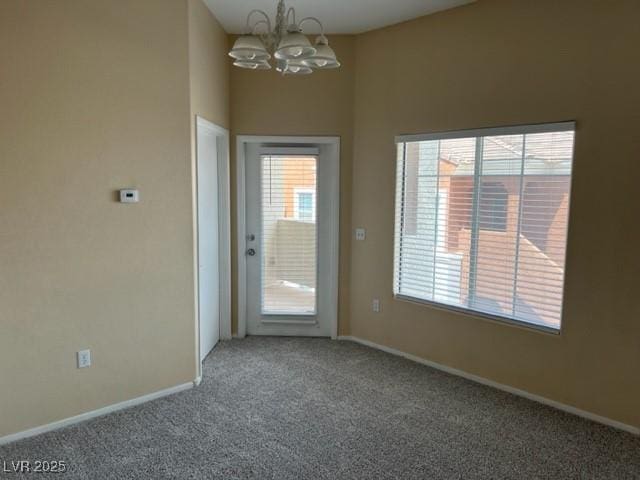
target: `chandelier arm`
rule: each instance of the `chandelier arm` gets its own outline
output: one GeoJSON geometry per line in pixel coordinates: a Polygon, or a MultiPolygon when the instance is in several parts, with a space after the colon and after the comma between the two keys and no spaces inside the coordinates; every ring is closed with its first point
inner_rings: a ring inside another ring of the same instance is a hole
{"type": "Polygon", "coordinates": [[[305,17],[299,22],[298,26],[301,27],[304,22],[309,21],[313,21],[317,23],[320,27],[321,31],[321,36],[324,37],[324,29],[323,25],[320,21],[320,20],[315,17],[305,17]]]}
{"type": "Polygon", "coordinates": [[[253,9],[255,10],[250,11],[247,16],[246,23],[246,31],[253,33],[253,28],[260,23],[265,22],[267,25],[269,33],[271,33],[271,23],[268,14],[263,11],[258,9],[253,9]],[[264,16],[265,20],[261,20],[257,23],[252,26],[251,27],[250,22],[251,16],[256,13],[260,14],[264,16]]]}
{"type": "Polygon", "coordinates": [[[268,22],[265,20],[260,20],[253,24],[253,26],[251,32],[252,36],[256,34],[256,30],[258,26],[263,24],[267,26],[268,32],[267,30],[267,34],[271,32],[269,22],[268,22]]]}
{"type": "Polygon", "coordinates": [[[289,19],[290,14],[292,13],[293,19],[293,24],[297,26],[296,21],[296,14],[295,9],[294,7],[290,7],[287,11],[286,16],[287,28],[290,24],[289,19]]]}

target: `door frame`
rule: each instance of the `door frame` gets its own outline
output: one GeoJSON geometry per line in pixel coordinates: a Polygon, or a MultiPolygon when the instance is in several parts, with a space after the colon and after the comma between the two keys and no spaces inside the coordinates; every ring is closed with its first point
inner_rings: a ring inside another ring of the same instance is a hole
{"type": "Polygon", "coordinates": [[[246,162],[245,148],[247,144],[258,144],[268,146],[292,147],[329,146],[329,154],[334,160],[335,172],[331,172],[335,180],[327,187],[330,200],[330,210],[334,220],[332,224],[332,231],[328,233],[330,244],[330,256],[329,260],[331,309],[330,313],[331,325],[331,338],[336,339],[338,335],[338,287],[339,265],[339,243],[340,167],[340,137],[326,136],[269,136],[237,135],[236,140],[236,171],[237,217],[237,256],[238,328],[237,337],[242,338],[246,337],[247,325],[247,265],[245,253],[247,247],[246,240],[246,162]]]}
{"type": "Polygon", "coordinates": [[[198,127],[205,129],[216,136],[218,176],[218,218],[219,236],[218,241],[219,289],[219,308],[220,340],[231,340],[231,240],[230,235],[231,229],[230,206],[230,166],[229,131],[196,114],[194,131],[193,170],[193,194],[194,262],[196,322],[196,357],[199,370],[198,380],[201,378],[200,343],[200,311],[199,292],[200,288],[199,267],[198,179],[197,143],[198,127]]]}

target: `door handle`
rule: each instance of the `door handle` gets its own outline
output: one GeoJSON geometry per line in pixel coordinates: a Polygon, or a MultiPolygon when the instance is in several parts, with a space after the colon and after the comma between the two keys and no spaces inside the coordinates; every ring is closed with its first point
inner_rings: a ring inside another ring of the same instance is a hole
{"type": "Polygon", "coordinates": [[[249,256],[254,256],[256,253],[255,249],[251,248],[247,250],[246,253],[249,256]]]}

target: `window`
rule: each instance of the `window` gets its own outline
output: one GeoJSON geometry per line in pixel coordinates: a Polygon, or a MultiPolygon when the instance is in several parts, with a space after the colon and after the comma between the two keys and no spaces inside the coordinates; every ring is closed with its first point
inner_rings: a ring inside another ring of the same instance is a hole
{"type": "Polygon", "coordinates": [[[308,222],[315,222],[315,190],[303,188],[295,188],[294,193],[294,217],[296,220],[308,222]]]}
{"type": "Polygon", "coordinates": [[[397,165],[394,270],[394,293],[397,297],[446,305],[450,307],[556,330],[560,328],[561,318],[571,175],[575,125],[570,122],[566,123],[397,137],[397,165]]]}

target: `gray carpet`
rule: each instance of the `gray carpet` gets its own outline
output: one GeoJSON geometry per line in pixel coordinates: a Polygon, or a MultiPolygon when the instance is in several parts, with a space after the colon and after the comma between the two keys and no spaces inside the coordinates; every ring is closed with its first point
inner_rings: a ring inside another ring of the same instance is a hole
{"type": "MultiPolygon", "coordinates": [[[[50,476],[63,479],[166,479],[393,479],[623,479],[640,478],[640,438],[627,434],[353,343],[314,339],[252,337],[220,344],[206,361],[203,384],[198,388],[62,430],[0,447],[0,474],[7,478],[22,477],[2,472],[2,461],[29,459],[64,459],[71,467],[67,473],[50,476]]],[[[21,478],[42,478],[47,476],[32,474],[21,478]]]]}

